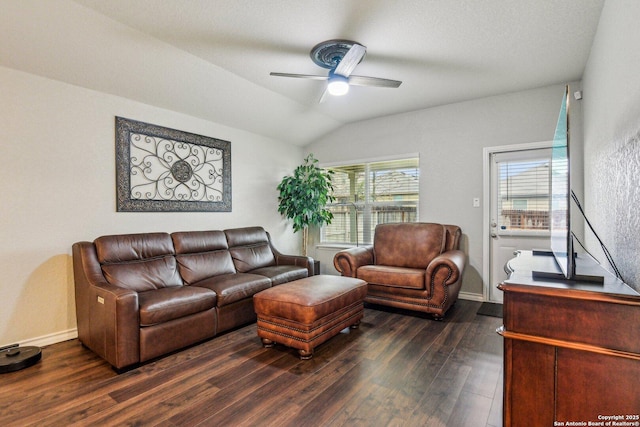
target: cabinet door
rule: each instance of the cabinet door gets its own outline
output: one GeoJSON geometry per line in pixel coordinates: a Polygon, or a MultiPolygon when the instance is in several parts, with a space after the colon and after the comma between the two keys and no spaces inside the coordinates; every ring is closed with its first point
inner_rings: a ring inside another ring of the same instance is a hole
{"type": "Polygon", "coordinates": [[[558,366],[557,411],[557,421],[568,421],[599,422],[598,415],[638,415],[640,408],[640,362],[632,359],[575,350],[559,348],[557,359],[558,366]]]}
{"type": "Polygon", "coordinates": [[[555,419],[554,403],[555,347],[534,343],[509,339],[505,339],[505,379],[504,402],[504,426],[529,426],[533,427],[546,426],[552,426],[555,419]]]}

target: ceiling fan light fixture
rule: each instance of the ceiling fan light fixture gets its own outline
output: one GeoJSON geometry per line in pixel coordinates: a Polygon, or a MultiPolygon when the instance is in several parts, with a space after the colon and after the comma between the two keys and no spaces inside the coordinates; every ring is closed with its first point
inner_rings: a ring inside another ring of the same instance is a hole
{"type": "Polygon", "coordinates": [[[332,74],[329,78],[327,88],[328,93],[334,96],[342,96],[348,93],[349,87],[348,78],[336,74],[332,74]]]}
{"type": "Polygon", "coordinates": [[[353,75],[352,73],[366,55],[366,47],[358,43],[347,40],[334,39],[320,43],[313,47],[310,53],[311,58],[316,65],[329,70],[328,76],[271,72],[270,75],[276,76],[309,79],[327,81],[326,87],[319,101],[321,104],[327,95],[338,96],[346,95],[352,86],[370,86],[377,87],[398,88],[402,82],[383,78],[353,75]]]}

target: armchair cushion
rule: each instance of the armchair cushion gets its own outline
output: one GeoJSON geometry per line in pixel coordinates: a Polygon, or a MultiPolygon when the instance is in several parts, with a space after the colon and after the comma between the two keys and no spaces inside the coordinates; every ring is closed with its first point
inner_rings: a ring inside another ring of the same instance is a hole
{"type": "Polygon", "coordinates": [[[426,269],[430,261],[443,252],[445,245],[445,229],[443,225],[432,223],[390,223],[388,224],[381,224],[376,227],[374,239],[374,264],[379,265],[426,269]]]}
{"type": "Polygon", "coordinates": [[[425,289],[425,270],[402,267],[383,266],[373,265],[367,265],[359,268],[357,272],[359,278],[365,281],[369,284],[382,284],[391,287],[414,289],[425,289]]]}

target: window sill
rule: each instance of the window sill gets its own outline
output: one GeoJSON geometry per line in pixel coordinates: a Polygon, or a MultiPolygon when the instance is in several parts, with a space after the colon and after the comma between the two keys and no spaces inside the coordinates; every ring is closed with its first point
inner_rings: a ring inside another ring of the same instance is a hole
{"type": "Polygon", "coordinates": [[[348,249],[363,245],[350,244],[330,243],[320,243],[316,245],[315,246],[316,249],[338,249],[336,250],[348,249]]]}
{"type": "Polygon", "coordinates": [[[502,237],[529,237],[550,238],[552,234],[548,231],[521,230],[520,230],[512,230],[508,231],[499,231],[497,234],[502,237]]]}

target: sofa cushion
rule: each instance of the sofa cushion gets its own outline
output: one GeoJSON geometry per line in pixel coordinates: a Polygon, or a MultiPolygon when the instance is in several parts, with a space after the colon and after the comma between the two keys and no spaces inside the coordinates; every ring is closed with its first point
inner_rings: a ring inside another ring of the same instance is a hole
{"type": "Polygon", "coordinates": [[[243,246],[252,245],[258,243],[268,243],[269,241],[266,231],[261,227],[246,227],[242,228],[239,228],[223,230],[226,237],[229,248],[237,246],[243,246]]]}
{"type": "Polygon", "coordinates": [[[265,230],[261,227],[249,227],[243,228],[225,230],[230,253],[237,271],[242,273],[246,273],[258,268],[275,265],[276,261],[270,246],[269,238],[265,230]]]}
{"type": "Polygon", "coordinates": [[[108,264],[102,265],[102,270],[106,280],[111,284],[119,287],[133,290],[139,292],[162,288],[183,286],[182,280],[178,273],[174,256],[165,256],[155,259],[108,264]]]}
{"type": "Polygon", "coordinates": [[[233,260],[236,270],[242,273],[250,272],[255,269],[275,265],[275,258],[268,244],[259,244],[252,246],[231,248],[229,251],[233,260]]]}
{"type": "Polygon", "coordinates": [[[208,310],[215,307],[217,299],[215,292],[205,288],[186,286],[181,287],[166,288],[141,292],[138,294],[139,304],[140,326],[149,326],[184,317],[193,314],[208,310]]]}
{"type": "Polygon", "coordinates": [[[292,281],[304,278],[308,276],[308,272],[307,268],[288,265],[280,265],[278,266],[269,266],[251,270],[251,273],[265,276],[270,278],[273,286],[292,281]]]}
{"type": "Polygon", "coordinates": [[[205,279],[199,282],[194,283],[192,287],[203,287],[214,291],[217,296],[217,306],[220,307],[248,298],[252,298],[255,293],[271,287],[271,280],[264,276],[254,274],[240,273],[221,275],[205,279]]]}
{"type": "Polygon", "coordinates": [[[358,267],[357,274],[357,278],[361,279],[370,284],[378,284],[390,287],[413,289],[425,289],[425,278],[426,270],[402,267],[397,267],[373,265],[358,267]]]}
{"type": "Polygon", "coordinates": [[[154,258],[174,254],[174,247],[170,236],[166,233],[140,233],[138,234],[114,235],[100,237],[94,240],[98,260],[101,264],[110,263],[116,263],[154,258]]]}
{"type": "Polygon", "coordinates": [[[171,234],[176,254],[184,254],[209,252],[228,249],[226,237],[223,231],[217,230],[211,230],[209,231],[201,231],[175,232],[171,234]]]}
{"type": "Polygon", "coordinates": [[[428,265],[434,258],[442,253],[445,247],[445,228],[442,224],[428,223],[390,223],[378,225],[375,230],[374,243],[374,256],[375,264],[389,266],[426,269],[428,265]]]}
{"type": "Polygon", "coordinates": [[[196,253],[184,255],[176,255],[179,271],[186,284],[192,284],[209,277],[225,274],[231,274],[236,272],[230,253],[226,249],[213,252],[196,253]]]}

